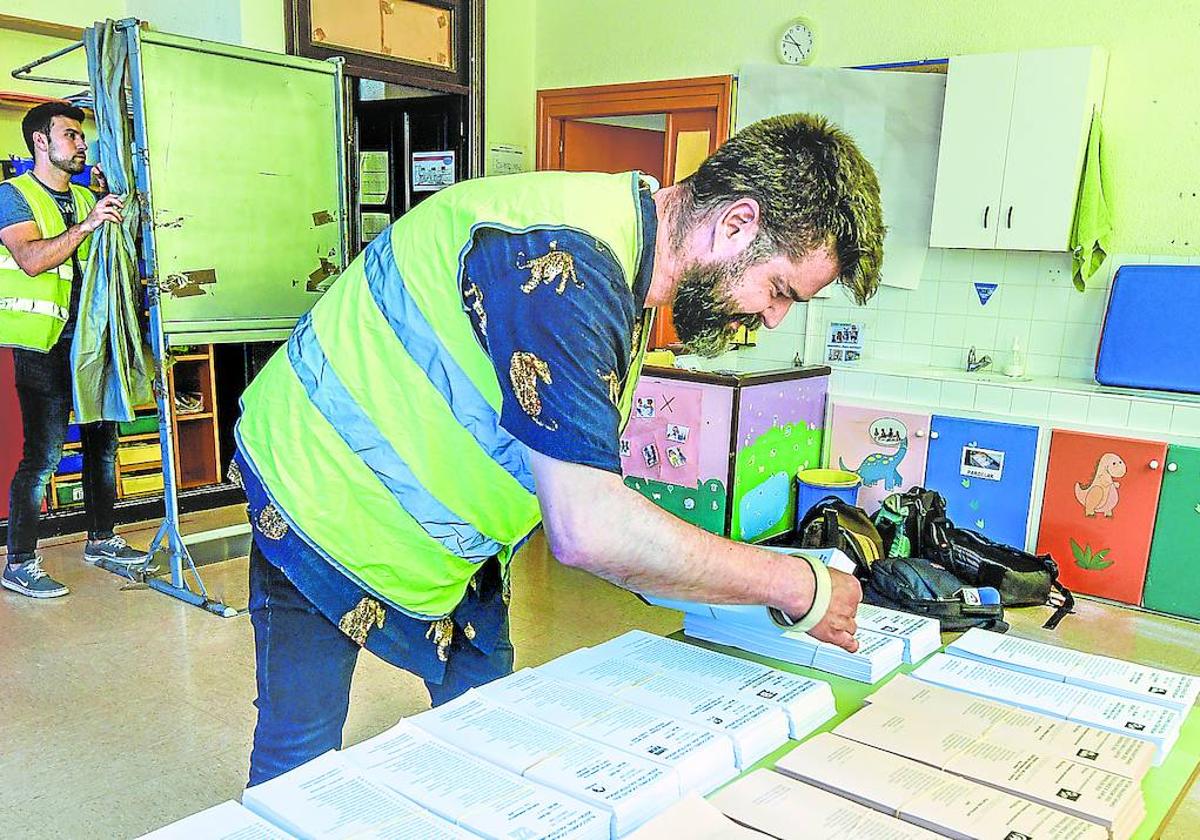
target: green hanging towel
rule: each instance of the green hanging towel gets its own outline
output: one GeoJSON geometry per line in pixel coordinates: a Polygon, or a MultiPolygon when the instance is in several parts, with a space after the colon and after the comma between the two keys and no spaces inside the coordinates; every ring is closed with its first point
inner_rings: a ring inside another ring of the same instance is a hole
{"type": "Polygon", "coordinates": [[[1086,280],[1100,268],[1107,254],[1113,229],[1111,217],[1105,196],[1101,171],[1100,153],[1102,132],[1099,114],[1093,112],[1079,193],[1070,242],[1073,258],[1073,281],[1076,288],[1083,292],[1086,280]]]}

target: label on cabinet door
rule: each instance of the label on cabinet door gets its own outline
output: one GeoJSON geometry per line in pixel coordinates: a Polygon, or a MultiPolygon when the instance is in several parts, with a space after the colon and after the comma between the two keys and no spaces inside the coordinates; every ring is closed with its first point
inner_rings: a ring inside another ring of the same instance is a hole
{"type": "Polygon", "coordinates": [[[988,449],[968,444],[963,447],[960,474],[965,477],[996,481],[1002,480],[1005,452],[998,450],[988,449]]]}

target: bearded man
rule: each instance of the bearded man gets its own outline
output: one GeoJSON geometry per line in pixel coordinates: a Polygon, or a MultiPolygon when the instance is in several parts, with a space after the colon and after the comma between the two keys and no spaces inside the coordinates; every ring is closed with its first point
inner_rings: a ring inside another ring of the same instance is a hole
{"type": "Polygon", "coordinates": [[[877,288],[883,235],[877,176],[850,138],[817,116],[795,115],[766,119],[737,134],[682,183],[656,191],[638,174],[544,172],[467,181],[430,197],[372,241],[315,306],[244,394],[235,465],[246,490],[254,533],[250,564],[251,614],[256,643],[258,714],[249,781],[256,785],[340,745],[354,663],[361,647],[424,678],[435,706],[512,670],[507,618],[509,564],[516,550],[541,522],[555,558],[630,589],[667,598],[776,607],[817,638],[853,650],[860,590],[854,577],[710,534],[670,516],[622,484],[618,440],[629,413],[654,307],[670,305],[681,341],[696,353],[719,354],[739,326],[775,328],[791,306],[839,280],[863,303],[877,288]]]}

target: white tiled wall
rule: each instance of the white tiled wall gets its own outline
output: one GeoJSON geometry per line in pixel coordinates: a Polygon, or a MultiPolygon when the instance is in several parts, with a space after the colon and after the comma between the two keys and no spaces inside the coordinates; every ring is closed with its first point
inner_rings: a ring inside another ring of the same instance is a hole
{"type": "Polygon", "coordinates": [[[854,321],[865,325],[864,369],[887,369],[896,365],[963,370],[969,347],[992,358],[991,369],[998,372],[1009,362],[1015,337],[1024,351],[1027,376],[1072,382],[1092,382],[1097,347],[1112,273],[1120,264],[1152,262],[1197,263],[1200,259],[1136,254],[1111,255],[1081,293],[1072,287],[1070,255],[1063,253],[930,249],[918,288],[910,291],[884,286],[865,307],[857,307],[840,287],[832,288],[832,296],[795,306],[777,330],[759,330],[757,346],[739,349],[723,357],[721,366],[729,368],[791,363],[799,351],[805,363],[820,363],[831,321],[854,321]],[[986,304],[980,302],[974,283],[997,283],[997,288],[986,304]]]}

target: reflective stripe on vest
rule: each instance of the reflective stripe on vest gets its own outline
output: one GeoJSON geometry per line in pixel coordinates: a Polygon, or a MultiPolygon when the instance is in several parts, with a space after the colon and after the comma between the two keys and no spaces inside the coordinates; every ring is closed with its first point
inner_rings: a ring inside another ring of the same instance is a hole
{"type": "MultiPolygon", "coordinates": [[[[26,274],[9,251],[0,242],[0,346],[9,346],[45,352],[56,344],[69,317],[69,308],[74,271],[71,258],[55,268],[32,277],[26,274]]],[[[42,239],[53,239],[66,231],[66,223],[58,204],[46,189],[30,172],[9,181],[27,202],[42,239]]],[[[88,189],[72,184],[69,189],[73,197],[77,221],[84,219],[95,205],[95,198],[88,189]]],[[[83,240],[74,256],[82,265],[90,254],[91,235],[83,240]]]]}
{"type": "MultiPolygon", "coordinates": [[[[636,176],[537,172],[529,175],[467,181],[426,200],[372,242],[331,287],[246,391],[236,435],[244,458],[291,529],[353,581],[404,612],[424,618],[445,616],[459,603],[479,561],[497,555],[503,564],[540,519],[527,449],[500,426],[501,391],[490,359],[479,345],[462,303],[459,279],[477,226],[516,230],[569,227],[585,231],[614,257],[631,287],[642,248],[636,176]]],[[[642,354],[639,347],[620,399],[626,417],[642,354]]]]}

